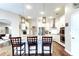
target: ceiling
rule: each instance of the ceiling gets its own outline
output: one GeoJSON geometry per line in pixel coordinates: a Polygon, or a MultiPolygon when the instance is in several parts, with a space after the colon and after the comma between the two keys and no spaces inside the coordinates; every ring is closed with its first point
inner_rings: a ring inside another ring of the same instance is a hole
{"type": "Polygon", "coordinates": [[[19,14],[23,14],[24,6],[24,4],[22,3],[0,3],[0,9],[4,10],[15,13],[19,14]]]}
{"type": "Polygon", "coordinates": [[[35,20],[39,17],[44,16],[48,17],[51,16],[55,17],[59,17],[64,14],[64,12],[65,4],[63,3],[3,3],[5,4],[1,3],[0,5],[0,9],[4,10],[15,13],[19,14],[26,17],[27,19],[27,16],[33,17],[30,19],[35,20]],[[26,7],[26,5],[31,5],[32,9],[30,10],[29,11],[26,7]],[[55,10],[56,8],[61,8],[57,13],[55,10]],[[40,12],[43,11],[46,13],[43,15],[41,15],[40,12]],[[57,15],[56,16],[56,14],[57,14],[57,15]]]}
{"type": "Polygon", "coordinates": [[[11,23],[6,19],[0,19],[0,26],[4,26],[8,25],[8,27],[11,23]],[[5,20],[5,21],[4,22],[4,20],[5,20]]]}
{"type": "MultiPolygon", "coordinates": [[[[30,16],[35,19],[38,17],[43,16],[48,16],[46,17],[53,16],[55,17],[56,15],[56,13],[58,13],[58,16],[60,16],[64,14],[64,10],[65,4],[61,3],[44,3],[46,4],[42,3],[36,3],[34,4],[33,2],[32,4],[28,4],[31,5],[32,7],[32,9],[31,10],[27,10],[25,7],[24,12],[25,17],[26,16],[30,16]],[[56,8],[60,8],[62,9],[58,12],[56,12],[55,11],[56,8]],[[43,15],[40,14],[41,10],[42,12],[44,9],[45,14],[43,15]]],[[[27,5],[27,4],[23,4],[26,5],[27,5]]]]}

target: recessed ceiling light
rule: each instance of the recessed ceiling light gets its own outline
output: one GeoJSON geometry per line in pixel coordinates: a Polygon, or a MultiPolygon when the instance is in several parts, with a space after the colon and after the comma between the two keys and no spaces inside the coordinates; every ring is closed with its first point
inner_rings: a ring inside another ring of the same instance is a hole
{"type": "Polygon", "coordinates": [[[32,8],[32,6],[30,5],[26,5],[26,8],[29,10],[33,9],[32,8]]]}
{"type": "Polygon", "coordinates": [[[26,17],[29,19],[31,19],[31,17],[29,16],[26,17]]]}
{"type": "Polygon", "coordinates": [[[50,16],[48,18],[52,19],[54,17],[50,16]]]}
{"type": "Polygon", "coordinates": [[[55,11],[58,11],[62,8],[56,8],[55,11]]]}
{"type": "Polygon", "coordinates": [[[22,18],[22,22],[25,22],[24,18],[23,20],[22,18]]]}
{"type": "Polygon", "coordinates": [[[43,15],[44,15],[44,11],[41,11],[40,14],[43,15]]]}

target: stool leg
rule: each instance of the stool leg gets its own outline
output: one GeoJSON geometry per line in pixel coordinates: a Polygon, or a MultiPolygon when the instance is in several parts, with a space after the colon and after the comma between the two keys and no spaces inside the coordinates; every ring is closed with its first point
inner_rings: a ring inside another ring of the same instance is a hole
{"type": "Polygon", "coordinates": [[[50,57],[51,55],[51,43],[50,45],[50,57]]]}
{"type": "Polygon", "coordinates": [[[21,45],[20,47],[20,57],[21,55],[21,45]]]}
{"type": "Polygon", "coordinates": [[[28,46],[28,54],[30,57],[30,46],[28,46]]]}
{"type": "Polygon", "coordinates": [[[18,55],[18,50],[16,46],[16,54],[18,57],[19,53],[18,55]]]}
{"type": "Polygon", "coordinates": [[[24,55],[26,55],[26,44],[24,44],[24,55]]]}
{"type": "Polygon", "coordinates": [[[14,57],[14,48],[12,46],[12,54],[14,57]]]}
{"type": "Polygon", "coordinates": [[[42,44],[42,56],[44,56],[44,47],[43,49],[44,46],[42,44]]]}
{"type": "Polygon", "coordinates": [[[37,48],[38,46],[36,44],[36,55],[38,55],[38,49],[37,48]]]}

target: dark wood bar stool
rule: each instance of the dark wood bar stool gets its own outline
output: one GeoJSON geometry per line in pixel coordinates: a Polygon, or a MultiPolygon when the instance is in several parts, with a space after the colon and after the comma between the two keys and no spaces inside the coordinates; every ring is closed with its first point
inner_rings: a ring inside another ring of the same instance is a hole
{"type": "Polygon", "coordinates": [[[26,46],[25,42],[23,42],[21,41],[21,37],[10,37],[11,42],[12,46],[12,55],[15,56],[22,56],[26,55],[26,46]]]}
{"type": "Polygon", "coordinates": [[[45,55],[51,56],[51,49],[52,41],[52,37],[44,36],[42,38],[42,53],[43,57],[45,55]],[[49,47],[49,49],[44,49],[45,47],[49,47]],[[50,52],[47,54],[44,52],[46,51],[50,52]]]}
{"type": "Polygon", "coordinates": [[[29,57],[31,55],[37,55],[38,50],[37,47],[38,49],[37,42],[37,36],[29,36],[27,37],[28,47],[28,53],[29,57]],[[32,54],[31,51],[35,51],[36,52],[32,54]],[[35,47],[35,49],[33,48],[30,47],[35,47]]]}

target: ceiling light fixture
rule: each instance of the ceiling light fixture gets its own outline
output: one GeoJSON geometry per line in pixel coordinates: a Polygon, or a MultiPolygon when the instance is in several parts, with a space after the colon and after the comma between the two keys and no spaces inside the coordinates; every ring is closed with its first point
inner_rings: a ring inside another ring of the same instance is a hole
{"type": "Polygon", "coordinates": [[[62,8],[56,8],[55,11],[58,11],[62,8]]]}
{"type": "Polygon", "coordinates": [[[29,10],[33,9],[32,8],[32,6],[30,5],[26,5],[26,8],[29,10]]]}
{"type": "Polygon", "coordinates": [[[44,15],[44,11],[41,11],[40,14],[43,15],[44,15]]]}
{"type": "Polygon", "coordinates": [[[29,16],[26,17],[29,19],[31,19],[31,17],[29,16]]]}
{"type": "Polygon", "coordinates": [[[42,11],[39,13],[42,15],[46,14],[45,13],[45,4],[42,4],[42,11]]]}
{"type": "Polygon", "coordinates": [[[53,17],[51,16],[48,17],[49,19],[53,19],[53,17]]]}

